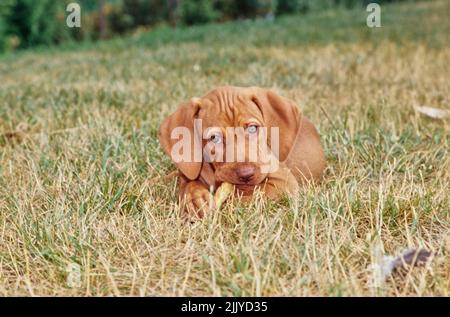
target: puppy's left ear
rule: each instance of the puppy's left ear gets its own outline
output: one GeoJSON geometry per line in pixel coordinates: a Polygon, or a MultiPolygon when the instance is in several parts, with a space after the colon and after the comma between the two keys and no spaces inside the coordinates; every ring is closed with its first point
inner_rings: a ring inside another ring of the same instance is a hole
{"type": "Polygon", "coordinates": [[[295,103],[287,98],[281,96],[270,90],[259,88],[253,88],[252,100],[259,108],[262,113],[265,123],[268,129],[269,138],[269,142],[272,142],[271,129],[269,128],[279,128],[279,161],[285,161],[287,158],[293,146],[300,128],[302,119],[302,114],[295,103]]]}

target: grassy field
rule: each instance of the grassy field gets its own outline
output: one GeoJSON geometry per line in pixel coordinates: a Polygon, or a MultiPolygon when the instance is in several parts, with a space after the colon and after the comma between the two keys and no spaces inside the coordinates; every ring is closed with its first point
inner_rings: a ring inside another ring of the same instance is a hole
{"type": "Polygon", "coordinates": [[[450,122],[423,117],[415,112],[414,106],[450,107],[450,3],[444,0],[382,7],[382,28],[372,30],[365,26],[366,10],[334,11],[270,21],[239,22],[174,30],[163,28],[99,44],[67,45],[53,49],[42,49],[0,56],[0,295],[54,295],[83,296],[102,295],[325,296],[425,296],[450,294],[450,122]],[[259,201],[249,208],[231,204],[194,225],[186,225],[179,217],[175,182],[150,184],[149,180],[175,169],[157,143],[156,133],[161,121],[183,101],[222,84],[266,86],[294,99],[320,130],[329,165],[324,182],[319,186],[303,190],[300,196],[277,203],[259,201]],[[427,247],[438,254],[430,265],[375,285],[371,266],[381,261],[383,255],[392,255],[412,247],[427,247]]]}

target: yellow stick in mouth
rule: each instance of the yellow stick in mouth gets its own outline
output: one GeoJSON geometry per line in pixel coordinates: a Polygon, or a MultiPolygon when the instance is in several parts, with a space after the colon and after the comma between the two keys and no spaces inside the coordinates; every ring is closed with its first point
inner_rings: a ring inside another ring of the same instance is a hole
{"type": "Polygon", "coordinates": [[[214,196],[215,205],[217,210],[219,210],[220,209],[222,205],[234,191],[234,185],[226,182],[223,182],[219,187],[216,192],[214,196]]]}

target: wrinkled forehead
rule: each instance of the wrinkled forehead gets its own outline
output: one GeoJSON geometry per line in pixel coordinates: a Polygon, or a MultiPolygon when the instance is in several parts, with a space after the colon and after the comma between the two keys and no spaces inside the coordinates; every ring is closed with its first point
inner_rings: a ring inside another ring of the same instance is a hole
{"type": "Polygon", "coordinates": [[[255,120],[259,122],[263,125],[264,124],[262,114],[258,106],[252,101],[251,97],[237,94],[216,93],[208,95],[201,99],[201,108],[198,117],[202,120],[205,127],[213,126],[226,127],[234,127],[243,126],[248,120],[255,120]]]}

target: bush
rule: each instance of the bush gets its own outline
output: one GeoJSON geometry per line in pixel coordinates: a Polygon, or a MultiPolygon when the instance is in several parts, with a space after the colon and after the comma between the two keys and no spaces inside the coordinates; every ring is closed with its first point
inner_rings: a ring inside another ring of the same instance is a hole
{"type": "Polygon", "coordinates": [[[133,27],[151,25],[163,21],[168,20],[169,16],[169,6],[167,0],[123,0],[123,13],[131,18],[133,27]]]}
{"type": "Polygon", "coordinates": [[[276,15],[279,15],[296,13],[300,12],[301,4],[300,6],[301,2],[300,0],[279,0],[277,1],[276,10],[276,15]]]}
{"type": "Polygon", "coordinates": [[[319,9],[326,9],[330,7],[335,0],[277,0],[276,13],[278,15],[288,14],[305,13],[311,11],[315,11],[319,9]]]}
{"type": "Polygon", "coordinates": [[[125,13],[122,6],[115,6],[114,8],[113,6],[111,13],[108,17],[108,22],[113,32],[121,34],[133,28],[134,20],[132,16],[128,14],[125,13]]]}
{"type": "Polygon", "coordinates": [[[273,7],[276,2],[273,0],[223,0],[224,9],[228,16],[235,19],[238,18],[254,18],[258,16],[264,16],[269,14],[273,12],[273,7]]]}
{"type": "Polygon", "coordinates": [[[56,14],[57,10],[58,2],[51,0],[42,0],[38,1],[30,0],[14,0],[11,5],[9,14],[6,18],[6,22],[8,23],[8,32],[12,35],[17,36],[20,40],[20,47],[27,47],[45,44],[50,44],[55,42],[58,30],[62,26],[58,22],[56,14]]]}
{"type": "Polygon", "coordinates": [[[306,13],[311,11],[315,11],[326,10],[338,6],[350,6],[351,3],[357,4],[362,4],[364,0],[277,0],[276,13],[278,15],[289,14],[302,13],[306,13]]]}
{"type": "Polygon", "coordinates": [[[219,19],[220,13],[214,9],[213,1],[207,0],[183,0],[179,9],[179,17],[182,23],[188,25],[198,24],[210,22],[219,19]]]}
{"type": "Polygon", "coordinates": [[[5,50],[7,46],[8,34],[8,18],[10,15],[11,8],[13,3],[12,0],[3,0],[0,4],[0,52],[4,51],[5,50]]]}

